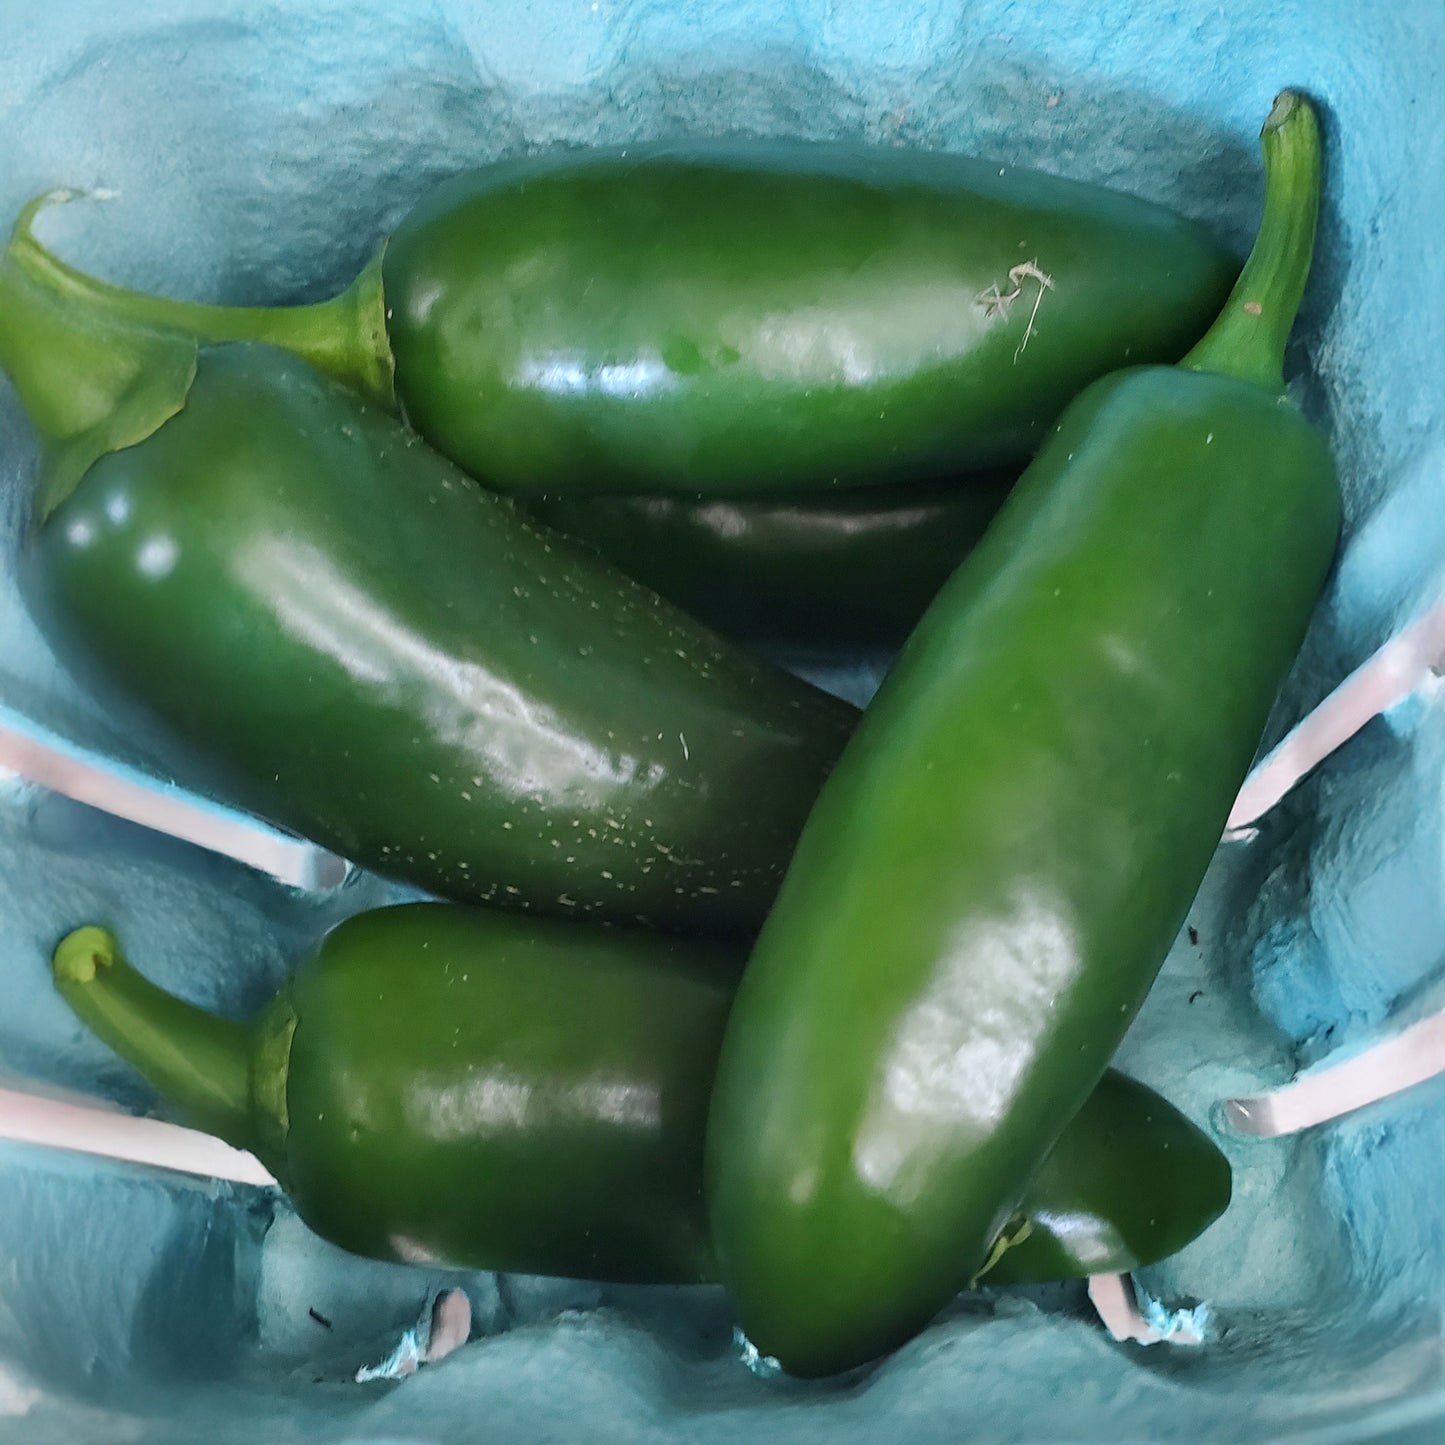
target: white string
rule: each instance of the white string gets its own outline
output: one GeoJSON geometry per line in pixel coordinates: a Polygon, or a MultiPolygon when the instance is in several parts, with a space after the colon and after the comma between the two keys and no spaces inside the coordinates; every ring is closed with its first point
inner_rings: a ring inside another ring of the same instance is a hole
{"type": "Polygon", "coordinates": [[[1442,599],[1391,638],[1314,709],[1249,773],[1226,823],[1226,838],[1237,837],[1261,818],[1321,762],[1356,734],[1370,721],[1432,681],[1445,655],[1445,603],[1442,599]]]}
{"type": "Polygon", "coordinates": [[[1319,1125],[1379,1101],[1445,1073],[1445,1009],[1405,1027],[1359,1053],[1308,1072],[1278,1090],[1255,1096],[1230,1098],[1223,1103],[1224,1119],[1237,1132],[1258,1137],[1279,1137],[1319,1125]]]}
{"type": "Polygon", "coordinates": [[[241,862],[297,889],[322,892],[339,886],[349,872],[346,862],[314,844],[276,830],[243,812],[214,804],[109,760],[97,759],[42,733],[38,728],[0,713],[0,771],[106,813],[241,862]]]}
{"type": "Polygon", "coordinates": [[[274,1178],[250,1153],[235,1149],[210,1135],[162,1121],[134,1116],[102,1108],[93,1101],[79,1102],[29,1091],[0,1088],[0,1140],[82,1153],[204,1177],[264,1186],[275,1184],[274,1178]]]}

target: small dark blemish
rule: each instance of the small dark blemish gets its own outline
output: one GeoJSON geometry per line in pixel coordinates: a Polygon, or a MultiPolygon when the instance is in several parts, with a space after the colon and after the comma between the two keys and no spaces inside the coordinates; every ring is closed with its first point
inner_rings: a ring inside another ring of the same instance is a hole
{"type": "Polygon", "coordinates": [[[1190,925],[1187,930],[1188,935],[1191,945],[1197,946],[1199,942],[1199,934],[1197,929],[1190,925]]]}
{"type": "Polygon", "coordinates": [[[1191,1004],[1197,999],[1203,996],[1203,990],[1199,989],[1190,994],[1187,1002],[1191,1004]]]}
{"type": "Polygon", "coordinates": [[[317,1311],[314,1307],[309,1307],[308,1312],[312,1319],[325,1328],[330,1329],[333,1327],[332,1321],[317,1311]]]}

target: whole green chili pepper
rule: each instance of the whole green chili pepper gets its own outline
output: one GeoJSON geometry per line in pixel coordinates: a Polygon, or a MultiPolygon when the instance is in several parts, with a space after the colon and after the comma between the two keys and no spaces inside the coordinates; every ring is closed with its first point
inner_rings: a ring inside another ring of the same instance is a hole
{"type": "Polygon", "coordinates": [[[752,1341],[797,1375],[822,1375],[877,1357],[918,1331],[980,1263],[1052,1144],[1098,1080],[1183,923],[1331,564],[1341,511],[1328,445],[1283,396],[1282,353],[1308,274],[1319,196],[1320,136],[1310,102],[1286,91],[1263,127],[1266,203],[1256,246],[1221,317],[1179,369],[1132,368],[1094,384],[1071,405],[984,540],[940,593],[892,670],[816,804],[747,970],[725,1037],[709,1125],[709,1210],[720,1269],[752,1341]]]}
{"type": "Polygon", "coordinates": [[[27,590],[53,641],[86,673],[165,721],[218,788],[255,812],[373,869],[455,899],[725,933],[752,932],[768,908],[808,809],[857,716],[855,709],[737,652],[588,551],[567,543],[468,480],[396,421],[297,357],[255,342],[199,348],[188,338],[98,316],[8,255],[0,261],[0,356],[51,451],[37,527],[26,556],[27,590]]]}
{"type": "Polygon", "coordinates": [[[895,648],[905,639],[937,592],[985,530],[1013,483],[1013,474],[1003,473],[929,484],[850,489],[827,495],[764,496],[709,500],[657,495],[624,497],[563,494],[527,497],[525,511],[575,540],[588,543],[630,575],[731,639],[798,652],[895,648]]]}
{"type": "MultiPolygon", "coordinates": [[[[258,1155],[314,1230],[351,1251],[378,1258],[635,1282],[698,1282],[715,1278],[702,1208],[701,1171],[708,1094],[740,952],[646,933],[435,904],[412,904],[357,915],[334,930],[250,1025],[211,1016],[153,986],[125,962],[112,935],[91,926],[67,936],[53,957],[56,984],[77,1015],[198,1126],[258,1155]]],[[[1118,1075],[1108,1075],[1058,1148],[1059,1167],[1042,1172],[989,1282],[1128,1270],[1181,1247],[1223,1211],[1230,1195],[1229,1165],[1208,1138],[1156,1094],[1118,1075]]]]}
{"type": "Polygon", "coordinates": [[[550,153],[493,164],[445,183],[410,214],[352,288],[328,304],[283,309],[215,308],[148,298],[89,281],[27,241],[27,260],[117,314],[190,331],[207,340],[255,339],[290,348],[381,401],[397,400],[420,434],[473,475],[499,490],[704,493],[775,492],[921,478],[1025,459],[1082,385],[1126,362],[1175,361],[1199,335],[1224,298],[1238,268],[1202,228],[1158,206],[1095,186],[949,154],[787,141],[640,146],[550,153]]]}

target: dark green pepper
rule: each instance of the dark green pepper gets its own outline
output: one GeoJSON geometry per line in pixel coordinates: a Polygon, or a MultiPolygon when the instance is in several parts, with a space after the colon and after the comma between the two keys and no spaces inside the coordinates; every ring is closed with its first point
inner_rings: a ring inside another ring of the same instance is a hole
{"type": "Polygon", "coordinates": [[[290,348],[381,401],[399,400],[409,422],[468,472],[499,490],[730,495],[886,483],[1024,460],[1071,397],[1089,381],[1127,362],[1175,361],[1201,333],[1237,274],[1234,262],[1200,227],[1160,207],[1107,189],[955,155],[786,141],[681,144],[556,152],[497,163],[444,184],[409,215],[352,288],[328,304],[271,311],[159,301],[89,281],[32,246],[32,259],[115,314],[164,323],[211,340],[257,339],[290,348]]]}
{"type": "Polygon", "coordinates": [[[797,652],[896,648],[905,639],[941,586],[981,536],[1012,485],[1013,474],[997,474],[905,487],[855,488],[831,494],[708,500],[669,496],[542,495],[525,499],[524,510],[577,541],[589,543],[628,574],[731,639],[797,652]]]}
{"type": "Polygon", "coordinates": [[[1025,1191],[1015,1218],[994,1243],[978,1281],[991,1285],[1039,1283],[1106,1273],[1122,1273],[1156,1262],[1182,1249],[1227,1208],[1233,1188],[1228,1160],[1194,1124],[1148,1087],[1109,1069],[1058,1137],[1025,1191]]]}
{"type": "MultiPolygon", "coordinates": [[[[707,625],[734,639],[794,650],[896,648],[995,513],[1015,474],[988,473],[927,483],[724,499],[676,495],[594,496],[562,479],[556,491],[525,498],[526,513],[594,549],[707,625]]],[[[35,288],[70,298],[73,309],[129,327],[152,325],[155,307],[178,324],[191,322],[203,332],[218,313],[208,309],[149,302],[80,276],[55,259],[33,236],[31,223],[44,198],[23,216],[8,254],[35,288]]],[[[356,355],[314,357],[344,376],[356,355]]],[[[276,325],[309,314],[299,308],[264,314],[276,325]]]]}
{"type": "Polygon", "coordinates": [[[1319,199],[1319,128],[1309,101],[1286,91],[1264,126],[1266,209],[1254,251],[1221,317],[1180,369],[1132,368],[1094,384],[1071,405],[980,545],[940,593],[892,670],[816,804],[747,970],[725,1037],[709,1125],[708,1204],[719,1265],[749,1338],[794,1374],[819,1375],[864,1363],[908,1339],[976,1271],[1052,1145],[1100,1077],[1184,920],[1330,568],[1341,509],[1328,445],[1283,396],[1282,354],[1308,272],[1319,199]]]}
{"type": "Polygon", "coordinates": [[[0,356],[52,450],[40,521],[27,553],[27,588],[53,640],[87,672],[163,719],[228,797],[368,867],[455,899],[725,933],[752,932],[769,906],[808,808],[857,717],[855,709],[736,651],[606,563],[523,517],[510,502],[478,488],[392,418],[295,356],[254,342],[199,348],[186,337],[114,322],[27,270],[23,253],[0,260],[0,356]]]}
{"type": "MultiPolygon", "coordinates": [[[[708,1089],[741,957],[738,952],[646,933],[417,903],[358,915],[333,930],[275,1000],[248,1026],[208,1015],[148,983],[123,960],[113,937],[94,927],[63,940],[53,960],[57,986],[76,1013],[198,1126],[258,1155],[314,1230],[350,1251],[378,1258],[618,1281],[692,1283],[715,1277],[702,1210],[701,1172],[708,1089]]],[[[1229,1165],[1208,1138],[1156,1094],[1118,1075],[1107,1075],[1041,1176],[989,1282],[1125,1271],[1179,1248],[1216,1218],[1230,1200],[1229,1165]]]]}

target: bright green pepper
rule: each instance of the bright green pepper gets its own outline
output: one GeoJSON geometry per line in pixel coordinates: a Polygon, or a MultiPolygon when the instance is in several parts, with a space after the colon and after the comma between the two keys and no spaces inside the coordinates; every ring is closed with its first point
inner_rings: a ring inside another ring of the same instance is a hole
{"type": "Polygon", "coordinates": [[[343,296],[317,306],[279,309],[215,308],[143,297],[87,280],[29,243],[31,260],[116,314],[174,326],[209,340],[255,339],[290,348],[381,401],[398,400],[410,424],[472,475],[501,490],[725,495],[881,484],[1024,460],[1072,396],[1089,381],[1127,362],[1175,361],[1201,333],[1237,273],[1231,257],[1198,226],[1158,206],[1099,187],[956,155],[787,141],[644,146],[559,152],[498,163],[447,182],[404,219],[377,260],[343,296]]]}
{"type": "Polygon", "coordinates": [[[1223,314],[1180,369],[1132,368],[1094,384],[1071,405],[980,545],[941,592],[892,670],[816,804],[747,970],[725,1037],[709,1125],[708,1206],[720,1268],[750,1339],[795,1374],[820,1375],[872,1360],[918,1331],[979,1265],[1053,1143],[1097,1082],[1183,923],[1331,565],[1341,511],[1328,445],[1283,396],[1282,353],[1307,277],[1319,199],[1320,138],[1312,106],[1286,91],[1264,126],[1266,209],[1254,250],[1223,314]]]}
{"type": "MultiPolygon", "coordinates": [[[[57,986],[76,1013],[198,1126],[258,1155],[313,1229],[350,1251],[378,1258],[618,1281],[692,1283],[715,1277],[702,1210],[701,1170],[708,1092],[741,954],[646,933],[417,903],[355,916],[334,930],[249,1026],[208,1015],[150,984],[123,960],[113,937],[99,928],[80,929],[63,940],[53,960],[57,986]]],[[[1187,1243],[1226,1208],[1231,1190],[1228,1164],[1208,1138],[1156,1094],[1116,1074],[1103,1080],[1023,1208],[1022,1242],[1002,1254],[990,1283],[1133,1269],[1187,1243]]]]}
{"type": "Polygon", "coordinates": [[[907,636],[937,592],[985,530],[1015,478],[1000,473],[907,487],[855,488],[833,494],[708,500],[668,496],[542,495],[525,499],[524,510],[570,537],[593,546],[619,568],[730,639],[799,652],[896,648],[907,636]]]}
{"type": "Polygon", "coordinates": [[[524,518],[510,502],[478,488],[392,418],[293,355],[253,342],[210,347],[96,314],[9,253],[0,263],[0,355],[52,452],[39,523],[26,554],[27,588],[51,638],[85,673],[166,722],[218,790],[262,816],[322,843],[358,863],[451,898],[720,933],[751,933],[769,906],[808,808],[855,721],[857,710],[739,653],[597,557],[524,518]]]}

